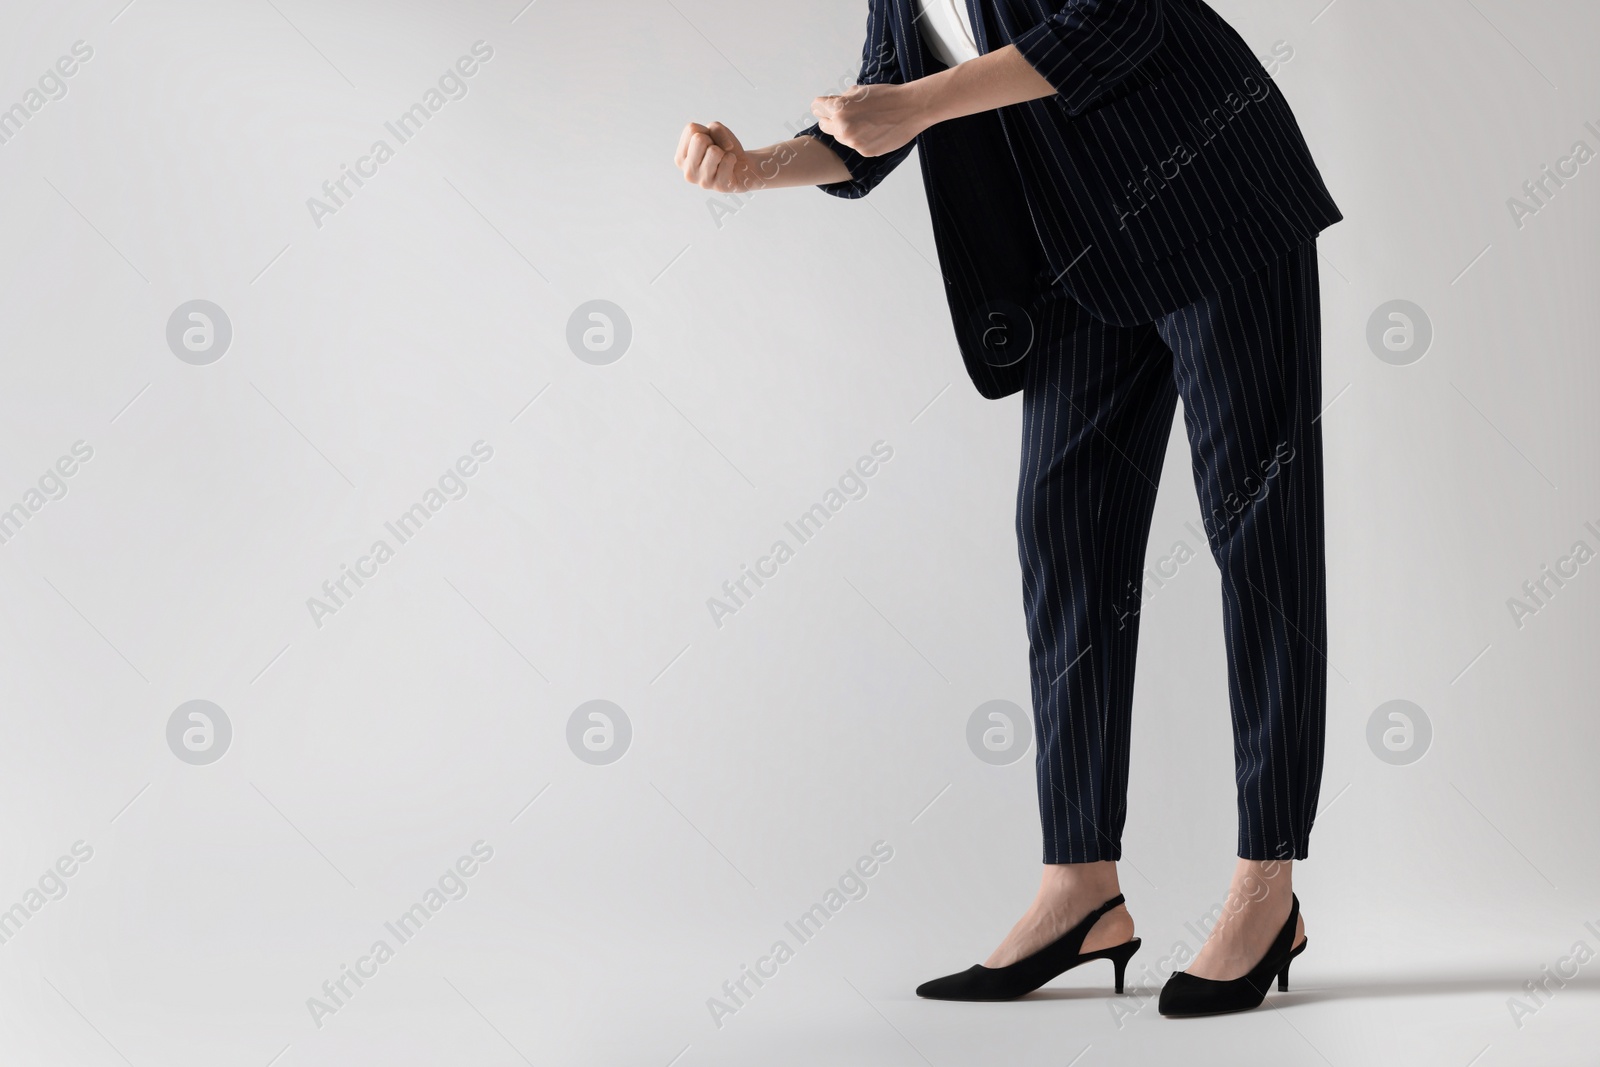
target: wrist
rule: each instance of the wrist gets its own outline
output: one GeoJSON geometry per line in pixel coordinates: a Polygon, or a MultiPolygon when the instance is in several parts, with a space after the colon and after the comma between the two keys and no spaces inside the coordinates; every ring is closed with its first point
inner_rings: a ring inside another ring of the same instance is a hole
{"type": "Polygon", "coordinates": [[[908,83],[906,87],[912,96],[918,121],[919,132],[935,124],[958,116],[951,108],[950,80],[955,72],[953,68],[908,83]]]}
{"type": "Polygon", "coordinates": [[[753,192],[763,190],[776,179],[785,160],[778,152],[782,145],[777,144],[759,148],[745,150],[735,171],[734,180],[738,187],[737,192],[753,192]]]}

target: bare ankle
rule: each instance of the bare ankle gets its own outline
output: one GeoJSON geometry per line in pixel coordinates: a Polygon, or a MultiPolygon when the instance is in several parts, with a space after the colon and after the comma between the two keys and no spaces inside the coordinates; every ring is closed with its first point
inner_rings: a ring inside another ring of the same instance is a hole
{"type": "Polygon", "coordinates": [[[1288,913],[1293,892],[1293,862],[1276,860],[1259,861],[1240,858],[1237,863],[1229,891],[1230,907],[1241,909],[1249,905],[1265,905],[1268,911],[1288,913]]]}
{"type": "Polygon", "coordinates": [[[1087,902],[1091,908],[1117,895],[1120,891],[1116,863],[1112,861],[1097,861],[1088,863],[1054,864],[1044,865],[1041,883],[1041,894],[1080,896],[1088,897],[1103,894],[1097,901],[1087,902]]]}

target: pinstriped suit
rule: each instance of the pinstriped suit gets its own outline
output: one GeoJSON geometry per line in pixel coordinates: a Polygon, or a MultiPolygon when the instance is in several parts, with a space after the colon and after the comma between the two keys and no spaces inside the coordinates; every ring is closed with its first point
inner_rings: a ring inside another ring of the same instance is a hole
{"type": "MultiPolygon", "coordinates": [[[[917,146],[955,329],[969,377],[986,398],[1023,392],[1023,440],[1016,520],[1028,627],[1045,863],[1082,862],[1120,858],[1138,619],[1141,577],[1156,489],[1176,402],[1181,395],[1208,543],[1221,574],[1235,752],[1241,858],[1304,858],[1320,786],[1325,704],[1325,591],[1320,427],[1320,314],[1315,237],[1340,219],[1286,102],[1242,39],[1201,0],[967,0],[980,53],[1012,44],[1058,90],[1053,96],[938,124],[895,153],[865,158],[814,126],[804,132],[833,147],[852,176],[823,190],[844,197],[864,197],[917,146]]],[[[903,83],[944,69],[918,33],[916,0],[870,0],[860,84],[903,83]]]]}

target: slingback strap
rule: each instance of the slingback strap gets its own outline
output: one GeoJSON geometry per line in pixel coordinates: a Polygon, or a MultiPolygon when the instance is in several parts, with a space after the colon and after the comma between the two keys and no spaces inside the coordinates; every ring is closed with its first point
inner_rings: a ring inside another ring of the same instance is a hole
{"type": "Polygon", "coordinates": [[[1083,942],[1101,917],[1125,902],[1124,896],[1120,893],[1086,915],[1083,920],[1061,937],[1053,948],[1059,947],[1064,950],[1070,945],[1070,952],[1074,955],[1080,954],[1083,942]]]}
{"type": "Polygon", "coordinates": [[[1125,897],[1120,893],[1089,914],[1085,921],[1087,925],[1092,926],[1094,922],[1116,907],[1125,903],[1125,897]]]}

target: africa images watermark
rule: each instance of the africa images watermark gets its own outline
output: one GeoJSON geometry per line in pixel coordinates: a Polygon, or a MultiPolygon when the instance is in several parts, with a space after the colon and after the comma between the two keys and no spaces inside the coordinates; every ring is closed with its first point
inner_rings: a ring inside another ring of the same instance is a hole
{"type": "Polygon", "coordinates": [[[723,982],[720,996],[707,997],[706,1003],[713,1025],[720,1030],[728,1017],[737,1014],[766,983],[778,975],[780,967],[794,958],[798,947],[811,941],[829,920],[843,909],[847,903],[861,900],[868,894],[869,882],[894,856],[894,850],[886,841],[878,840],[872,844],[869,855],[862,855],[822,894],[821,899],[795,919],[784,923],[784,928],[796,941],[795,947],[782,938],[776,940],[765,954],[757,958],[753,967],[742,964],[737,977],[723,982]]]}
{"type": "MultiPolygon", "coordinates": [[[[1578,975],[1582,967],[1595,958],[1596,952],[1587,940],[1580,939],[1573,945],[1568,954],[1541,968],[1537,978],[1523,982],[1524,996],[1507,997],[1506,1006],[1516,1029],[1523,1029],[1526,1019],[1538,1013],[1563,988],[1578,975]]],[[[1583,925],[1589,933],[1600,939],[1600,928],[1595,921],[1588,921],[1583,925]]]]}
{"type": "Polygon", "coordinates": [[[468,95],[468,81],[494,56],[494,49],[482,39],[471,44],[470,55],[462,55],[438,77],[436,85],[425,90],[419,102],[414,103],[393,120],[384,122],[384,128],[395,140],[395,147],[382,137],[374,141],[367,154],[357,158],[354,167],[341,163],[339,177],[323,182],[322,191],[324,199],[310,196],[305,202],[316,229],[322,229],[325,217],[337,214],[367,181],[376,176],[381,166],[394,158],[398,146],[406,144],[449,102],[462,99],[468,95]]]}
{"type": "Polygon", "coordinates": [[[0,945],[9,943],[32,917],[50,903],[65,898],[69,889],[68,881],[94,854],[93,848],[82,839],[72,844],[68,853],[62,855],[38,877],[36,885],[27,889],[18,901],[0,912],[0,945]]]}
{"type": "Polygon", "coordinates": [[[441,511],[448,502],[462,499],[468,494],[468,482],[494,455],[494,449],[482,439],[471,445],[470,454],[461,456],[423,493],[419,502],[413,504],[395,519],[384,523],[384,528],[395,541],[393,546],[384,538],[375,539],[367,553],[357,558],[353,564],[341,564],[339,575],[322,583],[321,596],[307,597],[306,604],[313,626],[320,630],[326,617],[337,614],[369,580],[377,576],[382,565],[394,558],[398,546],[408,543],[434,515],[441,511]]]}
{"type": "MultiPolygon", "coordinates": [[[[894,455],[893,448],[881,438],[871,446],[870,455],[864,455],[838,479],[836,487],[830,487],[817,502],[795,519],[783,524],[799,546],[809,543],[830,519],[850,501],[863,499],[868,493],[868,482],[894,455]]],[[[753,567],[743,564],[737,576],[723,583],[722,590],[725,599],[714,596],[707,598],[706,604],[714,626],[720,629],[726,616],[734,615],[751,600],[756,592],[779,573],[779,568],[795,556],[797,548],[782,537],[772,544],[768,554],[758,558],[753,567]]]]}
{"type": "MultiPolygon", "coordinates": [[[[1113,609],[1117,615],[1119,631],[1124,629],[1130,617],[1139,614],[1147,603],[1170,581],[1176,577],[1182,567],[1200,554],[1181,538],[1153,566],[1146,568],[1139,582],[1128,580],[1126,594],[1120,602],[1113,602],[1113,609]]],[[[1185,528],[1204,544],[1206,540],[1201,531],[1195,528],[1191,522],[1185,522],[1185,528]]]]}
{"type": "Polygon", "coordinates": [[[69,492],[68,480],[77,473],[81,465],[88,462],[94,456],[94,449],[85,441],[80,439],[71,446],[68,454],[63,454],[37,478],[36,487],[30,487],[23,492],[19,501],[0,511],[0,544],[7,544],[19,533],[25,524],[47,504],[64,498],[69,492]]]}
{"type": "Polygon", "coordinates": [[[1284,441],[1275,446],[1272,457],[1258,462],[1259,478],[1254,475],[1247,475],[1240,484],[1243,495],[1236,491],[1230,492],[1222,498],[1203,521],[1206,533],[1213,539],[1220,538],[1228,523],[1267,497],[1272,483],[1284,466],[1294,460],[1297,453],[1293,446],[1284,441]]]}
{"type": "Polygon", "coordinates": [[[21,131],[25,125],[49,103],[63,99],[69,92],[68,82],[94,55],[93,47],[80,39],[71,45],[70,54],[61,56],[38,77],[36,87],[30,87],[23,92],[17,102],[0,111],[0,145],[9,144],[21,131]]]}
{"type": "Polygon", "coordinates": [[[1294,57],[1294,50],[1286,41],[1274,42],[1271,55],[1260,60],[1268,77],[1266,81],[1248,74],[1240,84],[1244,94],[1231,90],[1219,104],[1210,108],[1193,131],[1197,143],[1193,149],[1185,140],[1169,147],[1169,155],[1151,167],[1146,164],[1142,178],[1129,179],[1125,184],[1128,202],[1112,201],[1120,226],[1125,229],[1127,220],[1141,214],[1181,173],[1183,168],[1194,161],[1250,103],[1260,103],[1272,94],[1271,74],[1294,57]]]}
{"type": "Polygon", "coordinates": [[[414,903],[394,920],[382,924],[395,943],[384,937],[376,939],[365,954],[356,958],[353,966],[341,963],[337,976],[323,982],[320,996],[307,997],[306,1005],[316,1029],[321,1029],[327,1017],[337,1014],[367,982],[378,975],[380,967],[394,958],[398,947],[411,941],[449,902],[463,899],[469,892],[468,882],[494,855],[493,847],[481,839],[470,845],[470,854],[461,856],[439,876],[435,884],[428,887],[414,903]]]}
{"type": "MultiPolygon", "coordinates": [[[[1524,582],[1522,586],[1523,597],[1509,597],[1506,605],[1517,630],[1523,629],[1527,619],[1541,612],[1570,581],[1578,576],[1581,568],[1596,557],[1596,550],[1585,540],[1579,537],[1564,556],[1557,558],[1554,565],[1544,564],[1536,577],[1524,582]]],[[[1600,543],[1600,529],[1592,521],[1584,523],[1584,529],[1600,543]]]]}
{"type": "MultiPolygon", "coordinates": [[[[1581,168],[1596,157],[1596,151],[1586,140],[1578,139],[1570,148],[1568,154],[1558,158],[1553,168],[1548,164],[1543,164],[1538,176],[1523,183],[1521,190],[1526,200],[1513,196],[1508,198],[1506,204],[1513,223],[1519,231],[1525,228],[1527,220],[1549,205],[1559,191],[1571,180],[1577,177],[1581,168]]],[[[1587,121],[1584,128],[1600,142],[1600,127],[1593,121],[1587,121]]]]}
{"type": "MultiPolygon", "coordinates": [[[[1270,894],[1272,887],[1268,880],[1276,877],[1282,860],[1270,860],[1265,863],[1261,877],[1248,875],[1242,885],[1242,897],[1231,896],[1224,902],[1215,905],[1195,921],[1184,923],[1185,929],[1194,939],[1192,944],[1187,937],[1175,941],[1169,951],[1155,962],[1154,968],[1148,963],[1141,964],[1141,983],[1129,984],[1129,997],[1107,999],[1107,1006],[1118,1029],[1157,999],[1156,992],[1168,977],[1161,972],[1169,968],[1185,968],[1195,959],[1199,951],[1220,924],[1243,910],[1246,902],[1258,904],[1270,894]]],[[[1292,855],[1292,850],[1286,845],[1279,845],[1279,856],[1292,855]]]]}

